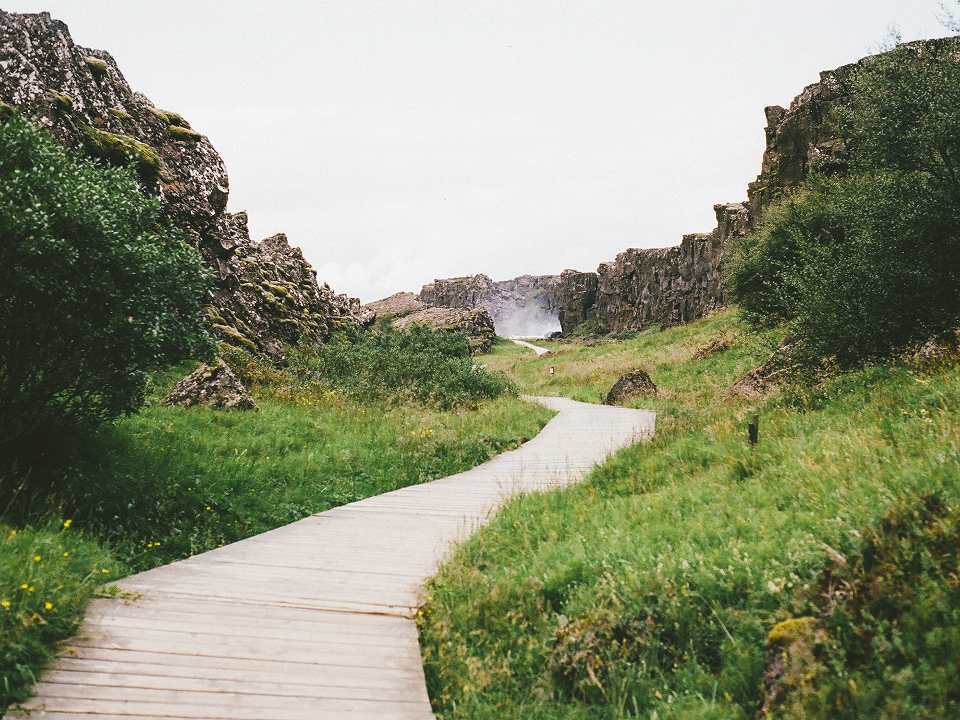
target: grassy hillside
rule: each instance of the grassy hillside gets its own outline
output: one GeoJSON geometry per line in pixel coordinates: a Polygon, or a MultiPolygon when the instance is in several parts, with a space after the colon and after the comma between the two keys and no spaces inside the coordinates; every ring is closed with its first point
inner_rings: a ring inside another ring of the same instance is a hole
{"type": "Polygon", "coordinates": [[[152,388],[153,401],[138,413],[83,440],[71,467],[52,483],[29,494],[10,488],[10,477],[0,479],[0,630],[0,711],[25,693],[56,642],[74,632],[87,601],[104,582],[228,543],[348,502],[465,470],[537,434],[551,412],[508,395],[455,411],[408,402],[356,401],[328,388],[263,385],[254,391],[258,412],[165,407],[158,402],[185,367],[157,377],[152,388]]]}
{"type": "Polygon", "coordinates": [[[526,391],[597,401],[624,369],[646,367],[661,390],[657,398],[634,403],[658,411],[657,438],[621,452],[576,488],[518,498],[454,555],[431,585],[422,625],[423,646],[432,700],[444,718],[745,718],[755,716],[766,700],[784,717],[944,717],[958,714],[956,684],[936,668],[936,658],[960,657],[956,598],[950,595],[957,547],[944,549],[942,523],[960,490],[960,370],[955,364],[924,371],[904,366],[873,366],[832,377],[814,387],[788,389],[756,401],[728,397],[726,391],[736,378],[767,356],[778,337],[747,334],[730,311],[686,326],[643,333],[630,340],[593,346],[556,344],[557,353],[537,359],[518,348],[499,346],[487,365],[510,372],[526,391]],[[906,602],[884,622],[884,582],[891,588],[939,588],[922,602],[906,602]],[[842,598],[823,603],[841,575],[848,588],[871,587],[854,609],[842,598]],[[885,574],[870,563],[890,546],[914,559],[885,574]],[[730,349],[697,361],[694,352],[721,334],[734,338],[730,349]],[[745,420],[756,411],[761,416],[759,445],[747,444],[745,420]],[[911,543],[889,542],[890,527],[911,527],[911,543]],[[801,663],[805,653],[820,662],[801,663]]]}

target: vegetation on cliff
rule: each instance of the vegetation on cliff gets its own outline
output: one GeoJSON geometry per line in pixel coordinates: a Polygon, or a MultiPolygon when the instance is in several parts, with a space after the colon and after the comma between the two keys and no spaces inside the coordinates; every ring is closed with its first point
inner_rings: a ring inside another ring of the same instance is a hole
{"type": "Polygon", "coordinates": [[[960,47],[956,40],[936,44],[903,45],[866,63],[853,79],[850,105],[840,118],[847,149],[847,173],[828,176],[816,173],[767,213],[759,231],[733,242],[728,265],[730,291],[750,321],[763,327],[785,322],[809,354],[818,357],[831,356],[846,364],[885,355],[911,344],[953,331],[960,322],[960,47]]]}

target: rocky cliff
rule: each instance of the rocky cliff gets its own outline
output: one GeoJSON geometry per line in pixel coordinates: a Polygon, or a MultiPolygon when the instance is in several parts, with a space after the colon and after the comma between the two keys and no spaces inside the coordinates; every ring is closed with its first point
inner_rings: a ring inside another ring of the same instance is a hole
{"type": "MultiPolygon", "coordinates": [[[[582,322],[595,319],[598,329],[609,332],[638,329],[653,323],[668,325],[700,318],[726,303],[721,281],[721,265],[728,240],[748,232],[760,222],[766,209],[791,189],[802,183],[812,171],[841,172],[846,168],[845,143],[839,128],[838,113],[849,101],[852,80],[859,68],[872,60],[868,57],[854,63],[821,73],[819,81],[806,87],[787,107],[771,106],[766,108],[766,144],[759,175],[747,188],[747,199],[744,203],[716,205],[717,227],[708,234],[685,235],[678,246],[654,249],[627,249],[610,262],[602,263],[594,274],[566,271],[561,276],[556,295],[563,332],[569,332],[582,322]]],[[[954,41],[934,40],[911,43],[920,51],[954,41]]]]}
{"type": "Polygon", "coordinates": [[[495,281],[485,274],[478,275],[435,280],[423,286],[418,297],[422,302],[432,306],[456,308],[483,308],[490,313],[499,334],[506,336],[540,336],[560,327],[557,320],[559,309],[557,292],[559,276],[544,276],[524,275],[509,280],[495,281]]]}
{"type": "Polygon", "coordinates": [[[229,184],[223,161],[208,139],[177,112],[157,108],[148,98],[132,90],[110,54],[74,44],[66,25],[47,14],[18,14],[0,11],[0,102],[17,107],[21,112],[49,130],[58,141],[115,164],[135,163],[145,191],[162,198],[168,217],[187,232],[219,279],[209,307],[212,328],[226,341],[280,358],[283,344],[305,337],[323,340],[336,325],[367,321],[369,314],[361,313],[359,303],[317,283],[315,273],[297,248],[291,247],[282,233],[258,243],[250,240],[245,213],[226,213],[229,184]]]}

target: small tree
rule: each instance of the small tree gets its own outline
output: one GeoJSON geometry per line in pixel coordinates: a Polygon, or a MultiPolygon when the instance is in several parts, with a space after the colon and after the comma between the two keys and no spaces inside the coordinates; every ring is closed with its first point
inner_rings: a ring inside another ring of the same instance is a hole
{"type": "Polygon", "coordinates": [[[133,169],[109,167],[61,147],[44,131],[12,113],[0,125],[0,451],[6,456],[38,451],[27,440],[79,424],[94,424],[134,410],[141,404],[147,371],[205,352],[211,343],[201,324],[201,313],[209,285],[198,252],[175,230],[161,223],[161,202],[142,194],[133,169]]]}
{"type": "Polygon", "coordinates": [[[847,363],[887,354],[904,346],[956,328],[960,320],[960,43],[954,40],[900,46],[867,62],[853,82],[851,103],[840,117],[850,156],[850,175],[839,177],[814,176],[770,212],[759,230],[734,245],[727,266],[727,286],[748,319],[758,326],[786,322],[814,355],[832,355],[847,363]]]}

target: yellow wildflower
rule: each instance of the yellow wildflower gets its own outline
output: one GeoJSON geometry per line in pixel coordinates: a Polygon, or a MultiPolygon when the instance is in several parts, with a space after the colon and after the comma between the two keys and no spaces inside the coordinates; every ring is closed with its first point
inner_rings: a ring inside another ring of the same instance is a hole
{"type": "Polygon", "coordinates": [[[41,562],[42,560],[42,556],[39,554],[35,554],[33,557],[33,561],[36,562],[41,562]]]}
{"type": "Polygon", "coordinates": [[[24,582],[22,582],[19,587],[24,590],[28,589],[28,583],[24,582]]]}
{"type": "Polygon", "coordinates": [[[67,558],[70,556],[70,552],[69,551],[65,551],[63,554],[64,559],[65,558],[67,558]]]}
{"type": "Polygon", "coordinates": [[[66,530],[70,528],[72,524],[72,519],[67,519],[63,521],[63,526],[66,530]]]}
{"type": "Polygon", "coordinates": [[[11,606],[11,601],[6,598],[2,598],[4,599],[0,599],[0,607],[1,607],[5,610],[9,610],[11,606]]]}
{"type": "Polygon", "coordinates": [[[107,574],[109,573],[109,569],[105,568],[101,570],[102,574],[107,574]]]}
{"type": "Polygon", "coordinates": [[[54,606],[53,607],[53,603],[48,600],[44,600],[44,609],[48,611],[52,610],[54,606]]]}

